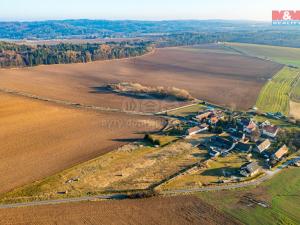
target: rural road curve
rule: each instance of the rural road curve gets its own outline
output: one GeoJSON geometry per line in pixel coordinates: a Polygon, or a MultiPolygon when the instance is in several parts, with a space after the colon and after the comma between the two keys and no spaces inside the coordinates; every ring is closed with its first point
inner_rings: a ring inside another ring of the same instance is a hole
{"type": "Polygon", "coordinates": [[[287,167],[295,161],[293,160],[300,160],[300,157],[289,160],[285,163],[275,170],[273,171],[265,171],[266,175],[252,181],[242,183],[238,183],[227,185],[223,185],[210,187],[206,187],[191,189],[185,189],[166,191],[162,191],[159,193],[164,194],[177,194],[188,193],[199,192],[216,191],[227,190],[241,188],[258,185],[270,179],[275,175],[279,173],[282,170],[287,167]]]}

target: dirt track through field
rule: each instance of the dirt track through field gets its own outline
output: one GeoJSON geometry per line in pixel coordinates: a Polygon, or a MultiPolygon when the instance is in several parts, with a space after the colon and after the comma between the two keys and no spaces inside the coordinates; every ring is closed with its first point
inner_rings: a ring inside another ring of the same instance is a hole
{"type": "Polygon", "coordinates": [[[146,225],[165,225],[169,224],[176,225],[205,224],[210,225],[215,225],[219,224],[230,225],[241,224],[230,217],[225,215],[206,203],[194,197],[180,196],[182,197],[160,198],[154,198],[139,200],[127,200],[119,201],[97,202],[79,203],[43,206],[23,208],[9,209],[0,210],[0,225],[7,225],[36,224],[43,225],[58,224],[62,225],[69,224],[75,225],[84,224],[89,224],[94,225],[98,224],[113,225],[117,224],[146,225]]]}
{"type": "Polygon", "coordinates": [[[8,191],[12,189],[43,178],[70,167],[74,165],[88,160],[112,150],[126,143],[131,138],[142,138],[145,131],[160,129],[162,120],[155,118],[135,115],[131,116],[125,114],[102,112],[94,112],[86,110],[79,110],[73,109],[35,100],[3,94],[0,94],[0,187],[0,193],[8,191]]]}
{"type": "Polygon", "coordinates": [[[198,49],[192,51],[187,48],[168,48],[159,49],[153,54],[131,59],[97,62],[83,64],[40,66],[32,68],[0,70],[0,88],[6,88],[60,100],[66,100],[83,104],[137,111],[155,112],[182,105],[168,100],[160,101],[148,99],[136,99],[107,92],[101,87],[114,82],[136,82],[148,86],[156,86],[175,87],[188,90],[193,96],[202,99],[218,104],[245,109],[254,105],[261,88],[268,79],[282,67],[278,64],[249,57],[231,54],[209,51],[198,49]]]}

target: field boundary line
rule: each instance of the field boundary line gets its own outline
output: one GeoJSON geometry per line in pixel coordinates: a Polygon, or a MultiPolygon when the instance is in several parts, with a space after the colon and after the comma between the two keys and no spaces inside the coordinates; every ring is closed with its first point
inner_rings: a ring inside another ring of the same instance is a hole
{"type": "Polygon", "coordinates": [[[128,111],[106,107],[97,106],[93,105],[87,105],[64,100],[54,99],[46,97],[36,95],[11,89],[1,88],[0,87],[0,92],[11,95],[23,97],[40,101],[66,106],[70,107],[74,109],[80,109],[91,110],[101,112],[123,113],[125,114],[132,115],[150,116],[154,116],[156,114],[154,113],[146,113],[142,112],[128,111]]]}
{"type": "Polygon", "coordinates": [[[291,92],[289,93],[290,101],[292,101],[293,93],[296,88],[298,83],[300,83],[300,72],[298,72],[298,74],[295,80],[292,85],[291,92]]]}

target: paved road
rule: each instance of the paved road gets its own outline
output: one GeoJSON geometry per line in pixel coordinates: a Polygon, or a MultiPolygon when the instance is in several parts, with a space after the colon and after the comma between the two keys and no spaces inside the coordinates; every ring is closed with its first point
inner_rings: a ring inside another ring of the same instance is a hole
{"type": "Polygon", "coordinates": [[[241,183],[237,183],[233,184],[216,186],[210,187],[206,187],[191,189],[186,189],[167,191],[163,191],[159,193],[163,194],[179,194],[188,193],[199,192],[216,191],[227,190],[241,188],[258,185],[270,179],[275,175],[279,173],[282,170],[290,165],[295,161],[293,160],[300,160],[300,157],[289,160],[285,163],[275,170],[273,171],[267,170],[269,171],[265,171],[266,175],[252,181],[241,183]]]}
{"type": "Polygon", "coordinates": [[[78,202],[102,200],[123,199],[128,197],[125,195],[119,194],[115,194],[113,195],[103,195],[87,197],[71,198],[64,199],[50,200],[39,201],[29,202],[20,203],[8,204],[0,204],[0,209],[16,208],[21,207],[39,206],[44,205],[52,205],[66,203],[78,202]]]}
{"type": "MultiPolygon", "coordinates": [[[[52,200],[38,201],[21,203],[7,204],[0,204],[0,209],[16,208],[21,207],[39,206],[44,205],[52,205],[66,203],[80,202],[89,201],[102,200],[117,199],[126,198],[126,196],[124,195],[100,195],[98,196],[85,197],[73,198],[64,199],[52,200]]],[[[162,191],[158,193],[165,195],[172,194],[183,194],[196,192],[217,191],[224,190],[233,189],[251,186],[253,185],[257,185],[269,179],[280,171],[282,169],[277,169],[277,170],[267,174],[267,175],[256,180],[252,182],[242,183],[238,183],[230,185],[223,185],[211,187],[206,187],[194,189],[172,190],[174,191],[162,191]]]]}

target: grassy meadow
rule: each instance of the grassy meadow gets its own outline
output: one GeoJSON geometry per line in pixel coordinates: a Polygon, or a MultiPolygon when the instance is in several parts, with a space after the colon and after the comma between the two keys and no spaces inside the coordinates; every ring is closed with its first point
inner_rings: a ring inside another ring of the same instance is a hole
{"type": "Polygon", "coordinates": [[[300,197],[299,193],[300,187],[300,168],[291,168],[275,176],[274,178],[259,186],[236,191],[230,190],[226,191],[201,193],[197,194],[200,198],[210,203],[233,216],[245,224],[257,225],[261,224],[268,225],[278,224],[287,225],[293,225],[300,224],[300,216],[299,212],[300,206],[300,197]],[[249,196],[257,201],[266,202],[268,203],[269,207],[265,208],[256,204],[252,204],[244,200],[249,196]]]}
{"type": "Polygon", "coordinates": [[[287,65],[291,65],[295,66],[300,67],[300,49],[298,48],[281,47],[277,46],[258,45],[254,44],[234,43],[226,43],[226,45],[231,47],[239,52],[244,54],[263,58],[270,59],[276,62],[287,65]]]}

